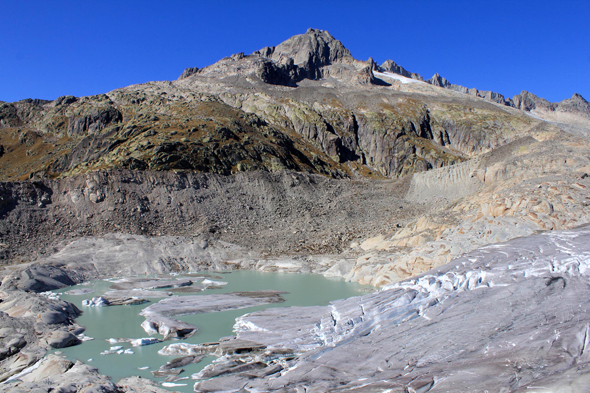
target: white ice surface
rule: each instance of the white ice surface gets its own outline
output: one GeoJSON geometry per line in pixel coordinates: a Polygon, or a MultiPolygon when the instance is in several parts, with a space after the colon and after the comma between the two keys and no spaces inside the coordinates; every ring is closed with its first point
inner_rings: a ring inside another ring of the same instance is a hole
{"type": "Polygon", "coordinates": [[[3,382],[0,383],[0,384],[4,384],[10,381],[18,379],[30,373],[36,369],[39,368],[42,362],[45,358],[42,358],[37,362],[33,365],[24,369],[24,370],[17,374],[10,377],[3,382]]]}
{"type": "Polygon", "coordinates": [[[381,72],[373,71],[374,75],[378,77],[383,77],[392,79],[400,81],[402,84],[417,83],[426,83],[421,81],[410,78],[408,78],[398,74],[387,72],[381,72]]]}

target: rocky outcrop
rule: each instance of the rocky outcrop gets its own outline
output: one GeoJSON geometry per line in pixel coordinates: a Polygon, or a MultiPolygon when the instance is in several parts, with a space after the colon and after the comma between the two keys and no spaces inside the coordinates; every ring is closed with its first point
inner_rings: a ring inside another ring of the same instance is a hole
{"type": "Polygon", "coordinates": [[[384,72],[389,72],[401,75],[410,78],[418,80],[423,81],[423,79],[419,74],[407,71],[407,70],[393,61],[388,59],[378,67],[377,67],[379,71],[384,72]]]}
{"type": "Polygon", "coordinates": [[[68,286],[75,285],[76,278],[75,273],[71,274],[66,274],[60,269],[50,266],[33,266],[24,270],[18,275],[14,275],[2,282],[3,287],[7,287],[14,288],[30,292],[43,292],[68,286]],[[74,274],[74,278],[70,276],[74,274]]]}
{"type": "Polygon", "coordinates": [[[116,385],[105,376],[99,374],[97,369],[79,362],[74,363],[55,355],[49,355],[41,360],[28,370],[17,377],[15,381],[5,386],[12,388],[8,392],[17,391],[26,391],[49,392],[55,390],[76,392],[87,391],[90,386],[93,391],[98,391],[108,393],[114,393],[119,391],[116,385]]]}
{"type": "Polygon", "coordinates": [[[572,98],[561,101],[559,105],[558,109],[565,112],[568,112],[577,114],[581,114],[587,117],[590,117],[590,103],[579,94],[575,92],[572,98]]]}
{"type": "Polygon", "coordinates": [[[94,134],[100,131],[109,125],[117,123],[122,120],[122,115],[118,110],[112,107],[96,110],[95,110],[90,114],[83,116],[74,116],[69,118],[68,133],[72,135],[94,134]]]}
{"type": "MultiPolygon", "coordinates": [[[[467,88],[460,85],[452,84],[445,78],[436,73],[433,77],[425,82],[432,85],[456,91],[465,94],[477,97],[500,104],[516,108],[526,112],[538,110],[545,112],[555,112],[555,111],[572,114],[590,119],[590,104],[580,95],[576,93],[569,99],[564,100],[560,102],[552,103],[527,91],[523,91],[519,94],[511,98],[505,98],[502,94],[490,91],[481,91],[475,88],[467,88]]],[[[394,72],[409,77],[413,77],[406,71],[402,69],[394,72]]],[[[394,64],[389,66],[395,68],[394,64]]]]}
{"type": "Polygon", "coordinates": [[[536,110],[544,112],[559,112],[568,113],[590,118],[590,104],[580,95],[576,93],[570,98],[557,103],[552,103],[531,93],[523,90],[519,95],[514,96],[512,100],[514,104],[513,106],[524,111],[532,111],[536,110]]]}
{"type": "Polygon", "coordinates": [[[437,73],[435,73],[431,79],[426,80],[426,82],[438,87],[449,88],[451,85],[449,81],[446,78],[442,77],[437,73]]]}
{"type": "Polygon", "coordinates": [[[0,105],[0,128],[13,127],[17,127],[22,125],[22,120],[19,118],[17,108],[12,104],[2,102],[0,105]]]}
{"type": "Polygon", "coordinates": [[[189,77],[199,72],[199,68],[195,67],[189,67],[188,69],[187,67],[179,77],[178,80],[181,80],[189,77]]]}
{"type": "Polygon", "coordinates": [[[58,107],[64,105],[68,105],[76,102],[80,99],[74,96],[68,95],[66,96],[61,96],[59,97],[55,100],[50,103],[50,105],[54,107],[58,107]]]}
{"type": "Polygon", "coordinates": [[[267,55],[270,55],[270,59],[279,64],[290,65],[297,66],[297,79],[311,79],[313,80],[322,78],[322,68],[337,63],[349,63],[354,62],[349,50],[345,48],[341,42],[335,39],[326,31],[318,30],[309,28],[305,34],[295,36],[287,40],[270,50],[267,50],[267,55]]]}
{"type": "Polygon", "coordinates": [[[441,76],[436,72],[433,77],[425,82],[436,86],[441,87],[449,89],[465,94],[470,95],[481,98],[504,105],[510,106],[514,106],[511,99],[506,99],[503,95],[495,92],[489,91],[481,91],[475,88],[467,88],[463,86],[459,85],[452,84],[445,78],[441,76]]]}
{"type": "MultiPolygon", "coordinates": [[[[24,380],[23,376],[38,368],[48,349],[65,347],[79,344],[81,341],[75,336],[85,330],[74,323],[74,319],[82,312],[72,304],[61,300],[50,295],[41,296],[17,289],[5,279],[0,287],[0,383],[10,378],[24,380]]],[[[19,277],[18,272],[14,277],[19,277]]]]}
{"type": "Polygon", "coordinates": [[[252,75],[269,84],[295,87],[304,80],[318,80],[329,77],[352,84],[374,84],[379,83],[372,74],[373,65],[372,61],[364,62],[354,59],[347,48],[326,31],[309,28],[305,34],[297,35],[276,46],[263,48],[247,56],[242,53],[235,54],[199,71],[198,75],[206,77],[211,76],[222,78],[237,75],[243,76],[252,75]]]}
{"type": "Polygon", "coordinates": [[[531,111],[537,109],[537,108],[551,111],[555,110],[555,105],[551,103],[546,100],[526,91],[522,91],[519,95],[514,96],[512,99],[514,107],[521,110],[526,111],[531,111]]]}

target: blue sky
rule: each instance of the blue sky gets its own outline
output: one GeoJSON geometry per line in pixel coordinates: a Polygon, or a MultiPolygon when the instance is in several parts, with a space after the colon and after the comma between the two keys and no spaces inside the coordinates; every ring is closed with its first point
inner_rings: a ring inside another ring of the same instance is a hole
{"type": "Polygon", "coordinates": [[[223,57],[239,52],[249,53],[262,47],[276,45],[293,35],[304,33],[308,27],[327,30],[347,47],[355,58],[365,60],[372,56],[379,64],[390,58],[407,69],[429,79],[436,71],[453,83],[495,91],[510,97],[524,89],[552,101],[561,101],[578,92],[590,101],[590,1],[453,1],[370,1],[310,1],[306,0],[292,1],[167,1],[133,0],[17,1],[5,0],[0,7],[0,100],[9,102],[27,98],[54,99],[62,95],[80,96],[104,93],[116,88],[156,80],[174,80],[189,66],[205,67],[223,57]]]}

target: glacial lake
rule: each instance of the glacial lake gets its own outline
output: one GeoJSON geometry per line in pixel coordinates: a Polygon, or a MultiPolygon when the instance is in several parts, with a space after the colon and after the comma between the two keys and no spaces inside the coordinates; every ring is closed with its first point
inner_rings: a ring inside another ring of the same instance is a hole
{"type": "MultiPolygon", "coordinates": [[[[234,310],[176,317],[175,318],[197,326],[199,330],[191,337],[183,340],[174,339],[146,346],[132,347],[130,343],[111,344],[107,340],[111,338],[139,338],[150,337],[140,325],[146,319],[139,315],[142,309],[162,299],[150,299],[150,302],[139,305],[124,306],[90,307],[81,305],[83,300],[102,295],[113,284],[112,280],[103,280],[52,291],[59,294],[62,299],[71,302],[84,312],[75,322],[86,327],[85,335],[94,339],[76,346],[60,349],[63,355],[72,361],[79,360],[98,368],[100,373],[111,377],[115,383],[122,377],[140,376],[162,383],[165,378],[156,378],[150,373],[176,357],[159,355],[157,350],[176,342],[197,343],[217,342],[220,338],[233,335],[232,328],[237,318],[247,313],[273,307],[327,305],[330,301],[365,294],[374,290],[374,288],[312,274],[270,273],[254,271],[235,271],[227,273],[203,272],[204,275],[210,275],[213,281],[228,282],[219,289],[211,289],[186,295],[204,295],[244,291],[273,290],[288,292],[282,295],[286,302],[234,310]],[[125,349],[131,349],[133,354],[114,354],[100,355],[101,352],[109,350],[113,346],[121,346],[125,349]],[[73,295],[64,293],[73,289],[93,289],[92,293],[73,295]]],[[[184,392],[193,392],[194,380],[190,379],[191,375],[199,371],[217,358],[209,355],[199,363],[183,366],[184,372],[178,376],[187,378],[174,383],[188,385],[171,387],[166,389],[184,392]]],[[[192,278],[181,274],[164,278],[192,278]]],[[[160,289],[166,293],[171,290],[160,289]]],[[[162,338],[159,334],[154,338],[162,338]]]]}

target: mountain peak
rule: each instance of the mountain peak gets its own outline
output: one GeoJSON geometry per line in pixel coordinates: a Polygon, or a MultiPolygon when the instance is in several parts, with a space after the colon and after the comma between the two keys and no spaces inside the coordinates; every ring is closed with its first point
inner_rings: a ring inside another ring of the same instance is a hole
{"type": "Polygon", "coordinates": [[[583,96],[576,92],[575,92],[572,97],[571,99],[581,100],[582,101],[587,102],[587,101],[583,96]]]}
{"type": "Polygon", "coordinates": [[[450,82],[445,78],[441,76],[437,73],[435,73],[432,78],[431,78],[426,82],[431,84],[433,84],[432,85],[446,88],[450,86],[451,86],[450,82]]]}
{"type": "MultiPolygon", "coordinates": [[[[305,34],[296,35],[288,39],[275,47],[270,58],[278,63],[284,64],[291,61],[296,65],[302,68],[309,70],[315,69],[338,62],[349,62],[353,60],[349,50],[345,48],[341,41],[334,38],[331,34],[324,30],[309,28],[305,34]]],[[[312,77],[319,77],[319,75],[315,75],[312,77]]]]}

